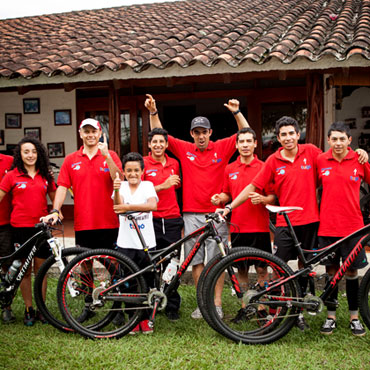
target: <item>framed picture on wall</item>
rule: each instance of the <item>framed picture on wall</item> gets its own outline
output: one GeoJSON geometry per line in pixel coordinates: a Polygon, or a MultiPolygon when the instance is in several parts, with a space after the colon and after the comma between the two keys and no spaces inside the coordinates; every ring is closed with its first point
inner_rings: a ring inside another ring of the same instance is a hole
{"type": "Polygon", "coordinates": [[[65,151],[64,142],[55,142],[51,143],[47,143],[48,154],[49,158],[61,158],[65,157],[65,151]]]}
{"type": "Polygon", "coordinates": [[[65,109],[67,110],[54,110],[54,125],[58,126],[63,125],[70,125],[72,124],[71,115],[71,110],[69,109],[65,109]]]}
{"type": "Polygon", "coordinates": [[[0,145],[4,145],[5,144],[4,135],[4,130],[0,130],[0,145]]]}
{"type": "Polygon", "coordinates": [[[39,127],[26,127],[28,128],[24,128],[24,136],[26,136],[34,138],[39,140],[40,142],[41,140],[41,128],[39,127]]]}
{"type": "Polygon", "coordinates": [[[14,113],[6,113],[5,116],[5,128],[10,128],[8,129],[17,128],[21,128],[22,126],[22,114],[14,113]]]}
{"type": "Polygon", "coordinates": [[[25,98],[27,99],[23,99],[23,108],[24,114],[36,114],[40,113],[40,99],[38,98],[25,98]]]}

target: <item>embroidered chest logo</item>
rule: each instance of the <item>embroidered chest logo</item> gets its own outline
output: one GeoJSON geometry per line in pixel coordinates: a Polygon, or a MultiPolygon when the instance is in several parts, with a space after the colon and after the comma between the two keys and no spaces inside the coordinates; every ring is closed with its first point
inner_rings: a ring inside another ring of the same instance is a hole
{"type": "Polygon", "coordinates": [[[287,167],[285,166],[283,166],[276,169],[277,176],[278,175],[284,175],[286,172],[285,168],[287,167]]]}
{"type": "Polygon", "coordinates": [[[20,189],[25,189],[27,186],[27,182],[17,182],[16,185],[17,188],[20,189]]]}
{"type": "Polygon", "coordinates": [[[353,181],[357,182],[358,180],[359,182],[360,177],[358,175],[358,171],[359,170],[355,169],[354,168],[353,175],[350,176],[350,180],[353,181]]]}
{"type": "Polygon", "coordinates": [[[187,158],[191,161],[194,161],[195,160],[197,156],[196,155],[189,152],[186,153],[187,158]]]}
{"type": "Polygon", "coordinates": [[[80,171],[81,166],[81,162],[76,162],[78,163],[73,163],[71,166],[72,170],[78,171],[79,169],[80,171]]]}
{"type": "Polygon", "coordinates": [[[229,173],[229,175],[228,175],[230,180],[237,180],[239,172],[235,172],[233,173],[229,173]]]}
{"type": "Polygon", "coordinates": [[[307,166],[307,160],[305,157],[303,160],[303,165],[301,165],[301,169],[304,170],[309,170],[311,169],[311,165],[308,164],[307,166]]]}
{"type": "Polygon", "coordinates": [[[103,167],[101,167],[98,169],[102,172],[109,172],[109,167],[108,169],[107,164],[105,160],[103,163],[103,167]]]}
{"type": "Polygon", "coordinates": [[[155,177],[157,175],[156,171],[157,173],[157,169],[150,169],[152,170],[147,170],[146,173],[147,176],[155,177]]]}
{"type": "Polygon", "coordinates": [[[329,176],[331,172],[329,172],[333,169],[330,167],[328,168],[321,168],[321,170],[320,171],[322,176],[329,176]]]}
{"type": "Polygon", "coordinates": [[[214,159],[212,159],[212,162],[215,163],[219,163],[223,160],[221,158],[217,158],[217,153],[214,153],[214,159]]]}

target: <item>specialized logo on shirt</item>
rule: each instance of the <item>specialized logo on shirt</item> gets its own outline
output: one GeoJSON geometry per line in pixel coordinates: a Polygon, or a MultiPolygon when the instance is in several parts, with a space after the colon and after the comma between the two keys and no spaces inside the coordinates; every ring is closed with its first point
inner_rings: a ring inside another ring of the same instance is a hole
{"type": "Polygon", "coordinates": [[[147,170],[146,173],[147,176],[155,177],[157,174],[157,169],[149,169],[151,170],[147,170]]]}
{"type": "Polygon", "coordinates": [[[17,182],[16,185],[17,188],[20,189],[25,189],[27,186],[27,182],[17,182]]]}
{"type": "Polygon", "coordinates": [[[223,160],[221,158],[217,158],[217,153],[214,153],[214,157],[216,158],[212,159],[213,164],[214,163],[219,163],[223,160]]]}
{"type": "Polygon", "coordinates": [[[353,181],[357,182],[360,179],[358,175],[358,170],[356,169],[354,169],[353,174],[353,176],[350,176],[350,180],[353,181]]]}
{"type": "Polygon", "coordinates": [[[329,168],[321,168],[321,175],[324,176],[329,176],[330,174],[330,170],[332,170],[332,167],[327,167],[329,168]]]}
{"type": "Polygon", "coordinates": [[[311,165],[307,165],[307,159],[305,158],[304,157],[303,162],[305,164],[301,165],[301,169],[303,170],[307,170],[311,169],[311,165]]]}
{"type": "Polygon", "coordinates": [[[285,170],[286,166],[283,166],[276,169],[277,176],[278,175],[283,175],[287,172],[285,170]]]}
{"type": "Polygon", "coordinates": [[[194,161],[197,156],[196,155],[189,152],[186,153],[187,158],[191,161],[194,161]]]}
{"type": "Polygon", "coordinates": [[[229,179],[232,180],[237,180],[239,172],[238,170],[238,172],[230,173],[229,174],[229,179]]]}
{"type": "Polygon", "coordinates": [[[81,166],[80,167],[81,163],[82,162],[76,162],[78,163],[73,163],[71,166],[72,170],[76,170],[76,171],[80,170],[81,166]]]}

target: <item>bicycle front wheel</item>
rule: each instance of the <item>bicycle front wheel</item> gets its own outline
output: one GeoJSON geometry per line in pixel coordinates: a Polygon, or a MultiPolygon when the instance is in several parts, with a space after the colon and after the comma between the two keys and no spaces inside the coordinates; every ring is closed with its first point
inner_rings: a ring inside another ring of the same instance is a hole
{"type": "Polygon", "coordinates": [[[299,287],[295,279],[284,282],[293,272],[286,263],[271,254],[251,248],[242,248],[242,250],[235,252],[224,258],[210,270],[205,280],[203,291],[206,308],[213,323],[212,328],[233,341],[248,344],[266,344],[277,340],[285,335],[293,326],[300,309],[290,303],[299,300],[301,295],[299,287]],[[226,271],[230,278],[225,280],[222,295],[223,318],[217,312],[214,300],[216,292],[216,282],[226,271]],[[244,284],[238,284],[242,274],[244,284]],[[272,289],[278,282],[280,285],[272,289]],[[239,297],[236,291],[240,292],[239,297]]]}
{"type": "Polygon", "coordinates": [[[141,274],[130,276],[140,271],[138,266],[130,259],[121,253],[116,251],[104,249],[97,249],[83,253],[72,260],[63,271],[58,283],[58,303],[64,318],[71,327],[82,335],[88,338],[119,338],[127,334],[135,327],[142,317],[143,310],[148,308],[148,304],[143,302],[147,300],[148,292],[146,282],[141,274]],[[113,284],[115,288],[109,289],[113,284]]]}
{"type": "Polygon", "coordinates": [[[359,308],[361,316],[366,326],[370,329],[370,268],[366,273],[362,279],[359,290],[359,308]]]}
{"type": "MultiPolygon", "coordinates": [[[[66,323],[61,314],[58,306],[57,295],[57,284],[61,273],[60,269],[56,265],[55,256],[53,255],[47,258],[40,268],[35,278],[34,285],[34,296],[38,309],[43,315],[49,324],[64,332],[70,332],[74,330],[66,323]],[[42,293],[42,286],[45,276],[47,279],[47,287],[45,300],[42,293]]],[[[86,250],[85,248],[77,247],[73,247],[62,250],[62,260],[65,266],[75,257],[86,250]]]]}

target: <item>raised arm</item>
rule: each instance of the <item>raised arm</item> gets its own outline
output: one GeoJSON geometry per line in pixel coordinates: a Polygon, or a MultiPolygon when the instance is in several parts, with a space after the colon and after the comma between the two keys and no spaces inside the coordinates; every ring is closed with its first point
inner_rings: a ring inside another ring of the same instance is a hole
{"type": "Polygon", "coordinates": [[[103,142],[99,142],[98,144],[98,148],[101,152],[101,153],[105,158],[105,160],[109,169],[111,178],[113,182],[115,178],[117,173],[119,173],[119,175],[122,180],[124,179],[124,175],[123,175],[111,156],[109,152],[107,140],[106,135],[107,134],[103,133],[103,142]]]}
{"type": "Polygon", "coordinates": [[[144,104],[147,109],[148,109],[150,118],[150,126],[151,130],[155,128],[163,128],[161,123],[155,101],[152,96],[153,95],[147,94],[146,93],[147,98],[144,104]]]}
{"type": "Polygon", "coordinates": [[[224,106],[233,114],[238,126],[238,130],[239,130],[246,127],[250,127],[246,119],[240,110],[240,104],[238,100],[236,99],[230,99],[227,104],[225,102],[224,106]]]}

